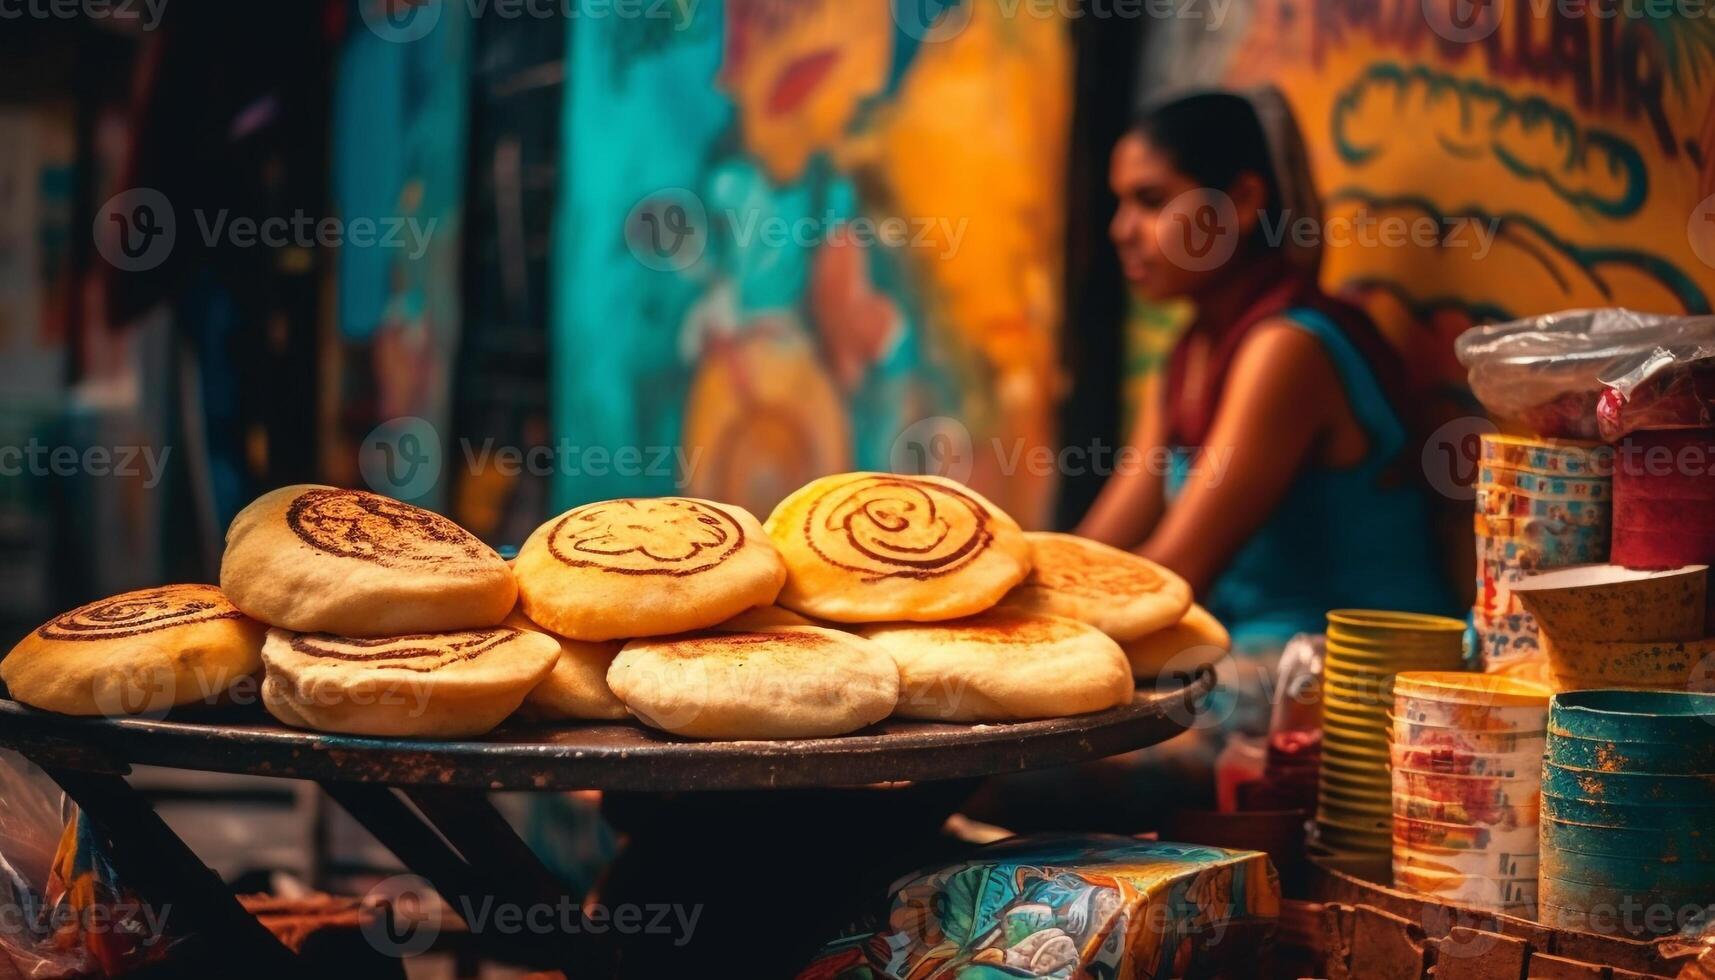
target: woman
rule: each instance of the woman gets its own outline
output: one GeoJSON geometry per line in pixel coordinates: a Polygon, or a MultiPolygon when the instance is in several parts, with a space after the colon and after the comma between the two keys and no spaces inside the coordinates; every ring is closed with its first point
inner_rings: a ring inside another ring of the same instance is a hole
{"type": "Polygon", "coordinates": [[[1197,312],[1166,366],[1161,403],[1142,413],[1131,440],[1143,459],[1163,445],[1173,452],[1170,474],[1131,472],[1109,480],[1078,530],[1087,536],[1144,554],[1184,575],[1210,610],[1228,626],[1240,653],[1276,651],[1296,632],[1320,632],[1329,608],[1350,607],[1446,612],[1455,605],[1430,540],[1429,506],[1397,397],[1404,392],[1398,357],[1361,310],[1330,298],[1317,287],[1321,222],[1301,142],[1279,92],[1267,90],[1249,98],[1224,92],[1189,95],[1145,113],[1113,151],[1110,179],[1119,204],[1110,229],[1127,281],[1147,300],[1189,299],[1197,312]]]}
{"type": "Polygon", "coordinates": [[[1143,114],[1113,152],[1110,177],[1119,205],[1110,227],[1126,279],[1149,300],[1189,299],[1196,317],[1168,360],[1160,403],[1143,411],[1130,436],[1135,459],[1159,458],[1159,447],[1171,449],[1171,472],[1128,471],[1110,479],[1077,531],[1147,556],[1181,573],[1233,636],[1235,656],[1222,662],[1221,690],[1189,733],[1143,752],[1077,767],[992,780],[964,812],[1018,831],[1081,828],[1128,833],[1159,824],[1164,800],[1193,810],[1213,806],[1215,757],[1228,732],[1263,733],[1269,723],[1277,654],[1295,632],[1322,632],[1328,609],[1346,606],[1442,612],[1455,605],[1432,549],[1417,448],[1391,399],[1402,391],[1398,358],[1362,312],[1318,290],[1320,212],[1291,115],[1277,91],[1247,97],[1220,92],[1187,96],[1143,114]]]}

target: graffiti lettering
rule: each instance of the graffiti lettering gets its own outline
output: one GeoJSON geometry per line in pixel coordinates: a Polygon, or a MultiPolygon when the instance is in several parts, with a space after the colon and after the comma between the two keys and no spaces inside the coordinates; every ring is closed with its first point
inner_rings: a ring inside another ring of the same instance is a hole
{"type": "MultiPolygon", "coordinates": [[[[1652,27],[1651,13],[1655,4],[1702,3],[1706,0],[1483,0],[1448,0],[1447,22],[1455,26],[1485,17],[1500,18],[1499,30],[1472,32],[1474,40],[1439,36],[1423,14],[1422,0],[1319,0],[1314,8],[1312,50],[1318,63],[1351,32],[1363,32],[1387,47],[1419,55],[1432,47],[1450,64],[1478,57],[1494,78],[1570,84],[1578,107],[1647,120],[1664,155],[1672,159],[1682,152],[1664,108],[1670,81],[1676,89],[1692,82],[1685,74],[1705,67],[1705,53],[1691,44],[1669,79],[1662,37],[1652,27]]],[[[1708,28],[1704,17],[1683,21],[1687,31],[1708,28]]]]}

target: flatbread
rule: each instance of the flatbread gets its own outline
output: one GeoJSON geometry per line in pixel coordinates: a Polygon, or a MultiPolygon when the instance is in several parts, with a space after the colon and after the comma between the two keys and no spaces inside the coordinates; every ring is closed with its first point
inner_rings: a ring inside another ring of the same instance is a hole
{"type": "Polygon", "coordinates": [[[717,628],[725,630],[750,631],[755,629],[788,626],[821,626],[825,624],[777,605],[771,605],[751,609],[719,624],[717,628]]]}
{"type": "Polygon", "coordinates": [[[1118,644],[1098,629],[1068,618],[997,610],[969,618],[937,624],[889,624],[864,627],[858,631],[891,653],[901,669],[901,696],[895,714],[903,717],[948,721],[1016,721],[1074,715],[1104,710],[1129,703],[1135,693],[1130,668],[1118,644]]]}
{"type": "Polygon", "coordinates": [[[1134,676],[1140,679],[1154,678],[1166,673],[1188,672],[1220,660],[1231,650],[1231,641],[1227,629],[1201,605],[1193,604],[1177,624],[1121,644],[1131,665],[1134,676]]]}
{"type": "Polygon", "coordinates": [[[577,720],[617,720],[629,717],[624,705],[606,684],[606,673],[623,644],[619,641],[587,642],[554,636],[516,610],[503,625],[548,635],[560,645],[560,654],[551,673],[527,695],[520,712],[526,718],[542,721],[577,720]]]}
{"type": "Polygon", "coordinates": [[[941,477],[854,473],[818,479],[797,491],[779,505],[765,524],[791,571],[778,603],[806,615],[834,622],[937,621],[975,614],[993,606],[1027,575],[1030,567],[1029,545],[1015,521],[976,492],[941,477]]]}
{"type": "Polygon", "coordinates": [[[152,713],[182,704],[217,701],[240,681],[258,673],[265,626],[244,615],[215,585],[183,584],[134,591],[93,602],[56,617],[22,638],[0,664],[0,675],[15,700],[43,710],[84,716],[119,716],[152,713]]]}
{"type": "Polygon", "coordinates": [[[1075,535],[1032,531],[1024,535],[1032,547],[1033,567],[1029,576],[1004,599],[1003,606],[1020,611],[1065,616],[1090,624],[1122,643],[1171,626],[1183,617],[1192,604],[1192,590],[1184,579],[1159,564],[1132,553],[1075,535]]]}
{"type": "Polygon", "coordinates": [[[786,577],[785,564],[755,518],[741,508],[693,498],[667,497],[611,500],[575,508],[539,527],[523,545],[514,563],[523,611],[530,619],[559,636],[590,641],[666,635],[712,627],[748,609],[773,603],[786,577]]]}
{"type": "Polygon", "coordinates": [[[453,522],[433,512],[370,492],[305,485],[283,488],[261,496],[236,516],[228,529],[220,585],[238,608],[263,623],[297,632],[326,632],[342,636],[375,637],[487,627],[500,623],[516,603],[516,585],[510,570],[494,550],[453,522]]]}
{"type": "Polygon", "coordinates": [[[608,672],[609,685],[639,720],[653,727],[689,738],[741,740],[829,737],[849,733],[884,719],[893,711],[899,692],[899,674],[894,662],[882,649],[852,634],[816,627],[781,627],[742,632],[713,631],[628,643],[608,672]]]}
{"type": "Polygon", "coordinates": [[[383,638],[353,638],[270,629],[262,653],[266,674],[262,688],[264,706],[285,724],[328,732],[393,737],[465,737],[489,732],[518,709],[525,697],[551,673],[561,653],[557,641],[539,632],[499,626],[484,629],[383,638]]]}

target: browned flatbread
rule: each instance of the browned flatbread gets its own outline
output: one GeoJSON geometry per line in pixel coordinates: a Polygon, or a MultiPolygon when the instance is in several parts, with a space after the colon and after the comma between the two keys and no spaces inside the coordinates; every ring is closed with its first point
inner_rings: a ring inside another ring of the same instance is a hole
{"type": "Polygon", "coordinates": [[[609,671],[608,682],[635,716],[648,725],[686,737],[706,739],[776,739],[826,737],[848,733],[882,720],[893,710],[899,691],[899,672],[893,660],[876,645],[849,633],[814,627],[778,627],[745,632],[717,630],[628,643],[609,671]]]}
{"type": "Polygon", "coordinates": [[[369,492],[306,485],[286,487],[264,495],[239,512],[228,529],[220,585],[236,606],[263,623],[299,632],[326,632],[342,636],[381,637],[498,625],[516,604],[517,590],[513,575],[496,552],[454,522],[430,511],[369,492]]]}
{"type": "Polygon", "coordinates": [[[777,605],[771,605],[753,608],[719,624],[716,628],[727,630],[748,631],[766,628],[789,626],[821,626],[825,624],[777,605]]]}
{"type": "Polygon", "coordinates": [[[877,473],[852,473],[815,480],[783,501],[768,519],[766,527],[785,559],[791,574],[778,602],[802,614],[834,622],[937,621],[975,614],[993,606],[1030,571],[1029,546],[1015,521],[979,494],[951,480],[930,476],[900,476],[877,473]]]}
{"type": "Polygon", "coordinates": [[[1193,604],[1178,623],[1158,631],[1120,644],[1131,664],[1134,676],[1141,679],[1155,678],[1164,674],[1188,672],[1219,660],[1230,651],[1231,641],[1227,630],[1216,618],[1200,605],[1193,604]]]}
{"type": "Polygon", "coordinates": [[[1134,691],[1130,668],[1117,643],[1097,629],[1069,618],[996,610],[976,616],[943,623],[873,625],[858,630],[891,653],[901,669],[901,692],[897,716],[950,721],[1012,721],[1082,714],[1129,704],[1134,691]]]}
{"type": "Polygon", "coordinates": [[[538,528],[524,544],[514,564],[523,611],[534,622],[563,637],[592,641],[665,635],[711,627],[753,607],[773,603],[786,577],[784,562],[754,517],[740,508],[690,497],[614,499],[573,509],[538,528]]]}
{"type": "Polygon", "coordinates": [[[619,641],[586,642],[555,636],[542,628],[516,609],[503,625],[550,635],[560,646],[560,654],[552,672],[526,697],[521,713],[527,718],[545,721],[568,720],[615,720],[629,717],[625,707],[606,684],[606,673],[623,644],[619,641]]]}
{"type": "Polygon", "coordinates": [[[517,710],[526,696],[550,674],[560,654],[559,643],[543,633],[498,625],[486,629],[382,638],[354,638],[270,630],[262,653],[266,674],[262,689],[264,705],[276,718],[290,725],[331,732],[396,737],[458,737],[489,732],[517,710]]]}
{"type": "Polygon", "coordinates": [[[1033,572],[1004,599],[1003,607],[1022,611],[1065,616],[1093,625],[1122,643],[1173,625],[1185,615],[1192,602],[1192,590],[1182,578],[1160,565],[1135,554],[1075,535],[1032,531],[1025,535],[1033,548],[1033,572]]]}
{"type": "Polygon", "coordinates": [[[14,699],[40,709],[66,714],[112,716],[150,713],[178,705],[219,700],[235,683],[258,672],[265,626],[244,615],[217,587],[192,583],[140,590],[100,600],[61,615],[22,638],[0,664],[0,674],[14,699]]]}

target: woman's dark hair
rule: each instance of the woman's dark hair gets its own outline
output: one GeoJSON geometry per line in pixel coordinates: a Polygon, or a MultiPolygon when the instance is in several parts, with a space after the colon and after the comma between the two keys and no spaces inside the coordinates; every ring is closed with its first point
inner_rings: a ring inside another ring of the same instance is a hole
{"type": "Polygon", "coordinates": [[[1134,121],[1132,131],[1168,157],[1175,169],[1204,187],[1227,191],[1242,172],[1253,172],[1262,179],[1267,193],[1266,213],[1277,219],[1282,205],[1280,188],[1268,142],[1254,106],[1246,97],[1226,92],[1203,92],[1185,96],[1142,110],[1134,121]]]}

